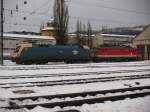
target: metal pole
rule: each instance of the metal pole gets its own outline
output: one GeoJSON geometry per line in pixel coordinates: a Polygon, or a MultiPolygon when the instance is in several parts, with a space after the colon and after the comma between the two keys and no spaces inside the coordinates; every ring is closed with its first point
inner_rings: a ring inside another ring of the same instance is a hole
{"type": "Polygon", "coordinates": [[[1,46],[1,50],[0,48],[1,52],[0,64],[3,65],[3,10],[4,12],[3,7],[3,0],[1,0],[1,44],[0,42],[1,46]]]}

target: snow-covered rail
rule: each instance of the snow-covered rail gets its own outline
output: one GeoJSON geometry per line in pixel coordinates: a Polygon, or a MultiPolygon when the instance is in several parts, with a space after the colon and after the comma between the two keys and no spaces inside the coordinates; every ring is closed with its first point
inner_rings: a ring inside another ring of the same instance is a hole
{"type": "Polygon", "coordinates": [[[136,75],[120,76],[106,77],[100,77],[102,76],[95,78],[90,78],[74,79],[62,80],[46,81],[29,82],[17,83],[6,83],[4,84],[0,83],[0,88],[11,88],[26,87],[32,87],[36,86],[41,87],[48,86],[63,85],[79,84],[93,83],[100,82],[108,82],[120,80],[128,80],[141,79],[145,79],[150,78],[150,73],[146,74],[136,75]]]}
{"type": "MultiPolygon", "coordinates": [[[[136,98],[132,100],[140,99],[134,97],[142,97],[146,95],[150,95],[150,81],[149,83],[150,75],[150,61],[144,61],[142,62],[115,63],[98,63],[78,64],[74,64],[46,65],[14,66],[0,66],[0,111],[4,112],[8,112],[12,109],[16,112],[18,108],[24,109],[27,108],[27,112],[32,108],[36,109],[39,105],[41,108],[48,107],[49,109],[58,107],[57,106],[69,108],[68,106],[73,106],[90,104],[94,105],[100,102],[105,102],[100,104],[104,105],[106,100],[107,101],[112,103],[116,103],[112,100],[123,100],[120,102],[125,102],[124,98],[130,99],[128,98],[136,98]]],[[[145,99],[147,96],[141,99],[145,99]]]]}
{"type": "Polygon", "coordinates": [[[52,108],[56,106],[64,107],[69,106],[79,106],[85,103],[91,104],[96,103],[98,103],[106,101],[113,101],[122,100],[126,98],[133,98],[142,97],[148,95],[150,95],[150,86],[140,86],[142,87],[137,87],[125,88],[115,89],[99,91],[92,91],[79,93],[65,94],[54,95],[40,96],[21,97],[17,98],[13,98],[9,99],[9,104],[8,106],[0,107],[3,108],[13,109],[26,108],[31,109],[37,106],[41,106],[45,107],[52,108]],[[27,104],[26,102],[27,98],[29,100],[27,104]],[[43,100],[40,100],[41,99],[43,100]]]}
{"type": "Polygon", "coordinates": [[[88,63],[90,64],[86,63],[88,64],[75,64],[69,65],[65,64],[59,65],[35,65],[29,66],[31,65],[27,66],[4,66],[6,67],[1,66],[0,69],[1,70],[33,70],[48,69],[69,69],[84,68],[103,68],[108,67],[106,68],[117,67],[135,67],[146,66],[150,66],[149,63],[132,63],[128,64],[120,63],[121,64],[115,63],[108,63],[110,64],[106,63],[88,63]]]}
{"type": "Polygon", "coordinates": [[[138,69],[134,70],[122,70],[112,71],[106,70],[108,71],[93,72],[88,72],[74,73],[65,73],[57,74],[59,73],[55,74],[45,74],[31,75],[13,75],[13,74],[10,76],[2,76],[1,74],[0,79],[17,79],[32,78],[37,78],[52,77],[57,77],[72,76],[77,76],[81,75],[80,76],[85,75],[89,75],[93,74],[91,75],[96,74],[98,75],[107,74],[122,73],[128,73],[139,72],[143,72],[150,71],[150,69],[138,69]]]}

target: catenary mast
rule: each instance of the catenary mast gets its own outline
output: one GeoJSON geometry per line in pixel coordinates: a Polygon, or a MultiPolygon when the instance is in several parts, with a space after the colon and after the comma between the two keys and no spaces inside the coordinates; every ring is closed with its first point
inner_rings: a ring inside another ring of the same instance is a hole
{"type": "Polygon", "coordinates": [[[1,13],[0,16],[1,14],[0,21],[1,19],[0,30],[1,34],[0,35],[1,39],[0,37],[0,64],[3,65],[3,0],[0,0],[1,4],[0,2],[1,6],[0,10],[1,8],[0,13],[1,13]]]}

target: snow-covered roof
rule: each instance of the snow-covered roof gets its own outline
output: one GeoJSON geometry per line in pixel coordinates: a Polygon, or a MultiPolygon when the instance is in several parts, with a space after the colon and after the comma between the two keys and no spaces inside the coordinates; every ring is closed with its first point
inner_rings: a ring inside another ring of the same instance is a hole
{"type": "Polygon", "coordinates": [[[112,34],[101,34],[99,35],[104,36],[117,37],[127,37],[134,38],[136,36],[134,35],[124,35],[112,34]]]}
{"type": "Polygon", "coordinates": [[[6,37],[13,38],[22,38],[35,39],[46,39],[55,40],[55,38],[51,36],[44,36],[34,35],[30,35],[16,34],[5,34],[3,35],[5,39],[6,37]]]}
{"type": "Polygon", "coordinates": [[[135,41],[147,40],[145,41],[150,40],[150,25],[146,27],[145,27],[144,31],[139,34],[134,40],[135,41]]]}
{"type": "Polygon", "coordinates": [[[74,33],[70,33],[67,35],[72,36],[76,36],[76,34],[74,33]]]}
{"type": "MultiPolygon", "coordinates": [[[[73,33],[71,33],[67,35],[71,36],[76,36],[78,34],[73,33]]],[[[79,34],[82,36],[89,36],[86,34],[79,34]]],[[[94,37],[96,35],[94,34],[90,35],[94,37]]]]}
{"type": "Polygon", "coordinates": [[[51,19],[47,21],[50,23],[54,22],[54,18],[51,18],[51,19]]]}
{"type": "Polygon", "coordinates": [[[42,31],[49,30],[55,30],[55,28],[53,27],[44,27],[46,28],[42,29],[42,31]]]}

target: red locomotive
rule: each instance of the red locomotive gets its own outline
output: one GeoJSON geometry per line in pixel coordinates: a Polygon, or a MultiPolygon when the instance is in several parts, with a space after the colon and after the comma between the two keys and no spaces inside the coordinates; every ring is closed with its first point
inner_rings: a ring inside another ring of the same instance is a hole
{"type": "Polygon", "coordinates": [[[139,57],[142,57],[138,54],[138,50],[135,48],[134,48],[127,46],[112,46],[105,45],[101,46],[98,48],[94,54],[93,59],[94,62],[98,62],[107,61],[109,62],[114,61],[112,62],[117,61],[136,61],[142,59],[139,57]]]}

